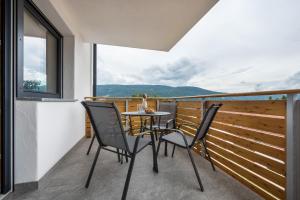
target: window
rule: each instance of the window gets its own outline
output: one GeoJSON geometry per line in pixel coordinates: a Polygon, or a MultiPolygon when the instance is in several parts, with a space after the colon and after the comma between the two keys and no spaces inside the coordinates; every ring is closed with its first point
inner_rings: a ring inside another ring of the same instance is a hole
{"type": "Polygon", "coordinates": [[[17,75],[18,81],[17,97],[57,98],[61,98],[62,96],[62,36],[50,22],[45,17],[32,2],[28,0],[18,1],[18,38],[19,36],[18,45],[18,73],[17,75]]]}

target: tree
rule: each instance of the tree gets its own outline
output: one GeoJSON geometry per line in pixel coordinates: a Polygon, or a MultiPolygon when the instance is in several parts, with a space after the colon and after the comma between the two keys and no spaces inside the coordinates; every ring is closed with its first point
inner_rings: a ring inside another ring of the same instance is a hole
{"type": "MultiPolygon", "coordinates": [[[[143,94],[145,93],[134,93],[136,94],[132,94],[131,97],[143,97],[143,94]]],[[[160,97],[158,95],[152,94],[147,93],[147,96],[150,97],[160,97]]]]}
{"type": "Polygon", "coordinates": [[[23,83],[23,88],[26,90],[32,90],[39,91],[41,85],[41,81],[35,80],[25,80],[23,83]]]}
{"type": "Polygon", "coordinates": [[[284,100],[288,99],[287,98],[286,95],[283,95],[281,99],[284,100]]]}

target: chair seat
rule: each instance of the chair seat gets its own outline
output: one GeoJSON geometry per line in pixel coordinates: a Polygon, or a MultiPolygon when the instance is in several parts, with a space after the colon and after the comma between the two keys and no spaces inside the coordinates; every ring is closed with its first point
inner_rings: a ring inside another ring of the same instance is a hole
{"type": "MultiPolygon", "coordinates": [[[[162,136],[162,140],[175,144],[182,147],[186,147],[184,140],[181,134],[177,132],[172,132],[172,133],[162,136]]],[[[191,145],[194,138],[187,135],[185,135],[188,145],[189,146],[191,145]]]]}
{"type": "MultiPolygon", "coordinates": [[[[140,138],[139,143],[137,148],[137,152],[141,151],[142,149],[151,143],[151,139],[149,138],[140,138]]],[[[129,148],[130,152],[132,153],[134,148],[135,142],[137,137],[135,136],[128,136],[130,135],[126,136],[127,137],[127,141],[129,148]]]]}

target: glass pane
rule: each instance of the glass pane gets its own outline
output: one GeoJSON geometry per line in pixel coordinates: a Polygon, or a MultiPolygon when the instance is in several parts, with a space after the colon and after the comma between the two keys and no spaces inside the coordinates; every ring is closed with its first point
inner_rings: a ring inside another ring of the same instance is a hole
{"type": "Polygon", "coordinates": [[[57,39],[40,23],[25,9],[24,16],[24,62],[23,79],[23,83],[24,91],[38,92],[57,93],[57,39]]]}

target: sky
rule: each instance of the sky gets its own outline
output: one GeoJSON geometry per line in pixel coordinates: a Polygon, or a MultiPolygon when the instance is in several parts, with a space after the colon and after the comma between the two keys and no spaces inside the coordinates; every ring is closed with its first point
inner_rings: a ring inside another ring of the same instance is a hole
{"type": "Polygon", "coordinates": [[[160,84],[172,86],[194,86],[221,92],[245,92],[300,88],[300,0],[220,0],[209,12],[206,16],[199,21],[169,52],[165,52],[105,45],[98,45],[98,75],[97,80],[99,84],[160,84]]]}
{"type": "Polygon", "coordinates": [[[24,80],[34,80],[41,81],[41,84],[44,85],[46,84],[46,39],[38,37],[33,37],[25,36],[24,39],[24,80]]]}

